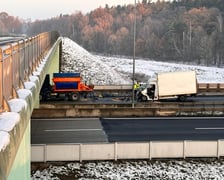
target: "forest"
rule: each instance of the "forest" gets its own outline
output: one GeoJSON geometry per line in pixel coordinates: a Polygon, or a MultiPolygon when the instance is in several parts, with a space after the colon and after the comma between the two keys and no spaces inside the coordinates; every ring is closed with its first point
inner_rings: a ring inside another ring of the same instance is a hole
{"type": "Polygon", "coordinates": [[[160,0],[153,2],[150,0],[137,1],[136,6],[133,4],[121,6],[120,5],[111,7],[106,4],[105,7],[100,7],[86,14],[79,12],[72,14],[61,14],[56,17],[44,20],[38,20],[33,22],[29,21],[21,20],[17,17],[13,17],[4,12],[0,12],[0,35],[10,34],[11,33],[26,34],[30,36],[43,32],[55,30],[59,32],[61,36],[69,37],[84,48],[91,52],[109,55],[133,56],[134,51],[136,57],[164,61],[173,61],[177,62],[220,67],[224,65],[224,36],[223,27],[224,5],[223,0],[173,0],[172,2],[160,0]]]}

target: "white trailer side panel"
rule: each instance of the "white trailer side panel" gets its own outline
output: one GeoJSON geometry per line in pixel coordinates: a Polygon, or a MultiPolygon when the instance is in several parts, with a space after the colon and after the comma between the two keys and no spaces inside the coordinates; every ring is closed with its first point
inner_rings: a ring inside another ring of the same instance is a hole
{"type": "Polygon", "coordinates": [[[174,72],[164,73],[158,74],[158,87],[159,97],[166,96],[184,95],[191,94],[196,94],[197,92],[197,84],[196,75],[195,71],[188,71],[184,72],[174,72]]]}

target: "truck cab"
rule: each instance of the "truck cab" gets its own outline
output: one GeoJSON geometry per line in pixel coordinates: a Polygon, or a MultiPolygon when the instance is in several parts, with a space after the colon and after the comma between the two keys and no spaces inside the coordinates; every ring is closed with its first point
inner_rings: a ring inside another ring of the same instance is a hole
{"type": "Polygon", "coordinates": [[[157,100],[158,96],[157,95],[157,84],[155,82],[151,82],[151,83],[146,85],[145,87],[141,86],[143,88],[139,88],[138,91],[138,95],[137,100],[140,101],[152,101],[157,100]]]}

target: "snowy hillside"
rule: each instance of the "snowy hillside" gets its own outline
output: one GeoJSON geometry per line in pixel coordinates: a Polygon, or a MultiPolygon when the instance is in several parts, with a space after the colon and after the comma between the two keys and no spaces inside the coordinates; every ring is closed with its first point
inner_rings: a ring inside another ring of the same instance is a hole
{"type": "MultiPolygon", "coordinates": [[[[81,72],[82,77],[84,81],[90,81],[96,85],[126,84],[131,84],[133,80],[131,80],[133,68],[133,60],[127,58],[109,57],[94,55],[90,53],[81,47],[73,41],[67,38],[63,38],[63,55],[62,72],[81,72]]],[[[152,61],[150,60],[136,59],[135,63],[135,67],[136,79],[142,81],[147,81],[154,73],[165,72],[179,71],[194,70],[197,72],[197,76],[198,82],[203,83],[224,83],[224,69],[222,68],[211,67],[197,66],[169,63],[152,61]]]]}
{"type": "Polygon", "coordinates": [[[91,81],[92,83],[100,85],[105,84],[124,84],[128,82],[123,78],[120,75],[115,69],[104,63],[97,57],[91,54],[73,41],[67,38],[63,38],[63,56],[62,71],[65,72],[80,72],[84,81],[91,81]]]}

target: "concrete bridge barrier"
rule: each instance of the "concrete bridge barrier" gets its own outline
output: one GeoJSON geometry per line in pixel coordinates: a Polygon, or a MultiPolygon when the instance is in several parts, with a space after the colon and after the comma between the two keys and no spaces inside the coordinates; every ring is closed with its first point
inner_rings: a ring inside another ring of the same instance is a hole
{"type": "Polygon", "coordinates": [[[195,141],[188,140],[184,141],[161,141],[139,142],[126,142],[104,143],[78,144],[62,144],[36,145],[32,145],[31,152],[31,158],[32,162],[62,161],[79,161],[104,160],[110,160],[133,159],[138,159],[179,158],[198,158],[205,157],[218,158],[224,155],[224,140],[210,141],[195,141]]]}

